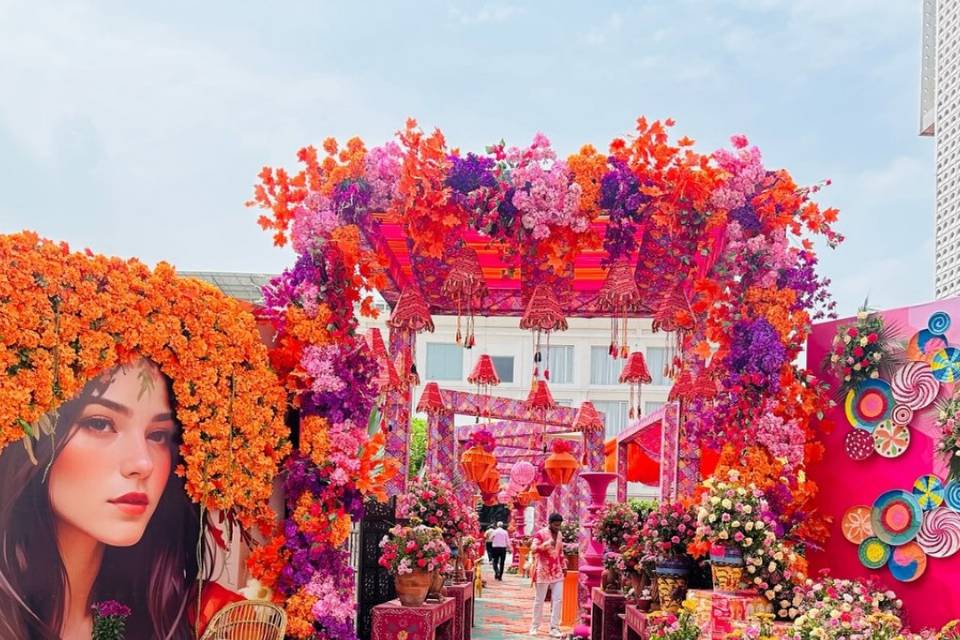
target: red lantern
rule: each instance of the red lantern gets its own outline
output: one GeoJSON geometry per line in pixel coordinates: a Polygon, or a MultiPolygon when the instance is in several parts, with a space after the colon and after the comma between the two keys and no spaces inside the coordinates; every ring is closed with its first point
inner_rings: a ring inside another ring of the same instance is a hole
{"type": "Polygon", "coordinates": [[[374,327],[369,329],[365,335],[367,343],[374,355],[378,358],[388,358],[384,341],[381,333],[379,329],[374,327]]]}
{"type": "Polygon", "coordinates": [[[486,354],[479,355],[479,357],[471,373],[467,378],[467,382],[481,386],[494,386],[499,385],[500,381],[491,357],[486,354]]]}
{"type": "Polygon", "coordinates": [[[443,414],[446,408],[439,386],[436,382],[429,382],[424,388],[417,406],[417,411],[423,413],[434,415],[443,414]]]}
{"type": "Polygon", "coordinates": [[[390,317],[387,322],[389,327],[408,333],[418,333],[425,330],[434,332],[434,325],[429,313],[429,308],[419,289],[414,284],[404,288],[390,317]]]}
{"type": "Polygon", "coordinates": [[[469,480],[475,482],[479,482],[484,476],[489,471],[496,465],[496,457],[479,446],[473,446],[463,452],[460,459],[461,465],[464,471],[464,476],[469,480]]]}
{"type": "Polygon", "coordinates": [[[529,394],[527,400],[527,406],[531,411],[535,410],[544,411],[555,407],[556,403],[552,397],[546,380],[536,380],[534,385],[529,394]]]}
{"type": "Polygon", "coordinates": [[[629,384],[629,419],[639,418],[641,414],[642,390],[642,385],[651,383],[652,379],[642,352],[637,351],[630,354],[626,364],[619,378],[619,382],[629,384]]]}
{"type": "Polygon", "coordinates": [[[468,349],[475,345],[475,325],[474,310],[480,307],[488,290],[475,251],[467,247],[463,247],[453,259],[451,264],[451,268],[443,284],[441,290],[446,297],[455,301],[457,306],[457,321],[456,342],[468,349]],[[465,333],[461,334],[461,317],[464,313],[467,317],[465,333]]]}
{"type": "MultiPolygon", "coordinates": [[[[541,353],[541,338],[543,333],[547,333],[547,347],[549,351],[549,333],[556,331],[565,331],[568,326],[560,304],[552,288],[545,284],[539,284],[535,288],[520,322],[520,328],[534,331],[534,365],[533,378],[537,379],[540,373],[539,366],[542,358],[541,353]]],[[[549,381],[549,365],[545,365],[544,378],[549,381]]]]}
{"type": "Polygon", "coordinates": [[[591,431],[602,430],[604,427],[604,422],[594,405],[589,401],[584,401],[580,406],[574,422],[574,429],[583,433],[591,431]]]}
{"type": "Polygon", "coordinates": [[[611,341],[609,351],[612,358],[626,358],[628,354],[627,337],[627,329],[629,312],[637,308],[641,299],[641,295],[635,279],[635,268],[628,258],[624,256],[616,260],[610,268],[605,281],[597,297],[597,303],[600,308],[615,314],[611,319],[611,341]]]}

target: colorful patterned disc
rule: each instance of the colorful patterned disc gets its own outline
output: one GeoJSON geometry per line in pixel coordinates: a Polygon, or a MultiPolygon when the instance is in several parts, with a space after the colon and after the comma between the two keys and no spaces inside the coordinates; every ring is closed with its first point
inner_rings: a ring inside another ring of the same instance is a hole
{"type": "Polygon", "coordinates": [[[927,329],[923,329],[913,336],[908,343],[906,351],[906,355],[909,360],[930,362],[934,353],[948,346],[946,339],[942,336],[936,335],[931,332],[927,329]]]}
{"type": "Polygon", "coordinates": [[[852,428],[846,435],[844,441],[844,448],[845,452],[849,458],[855,461],[863,461],[874,455],[874,438],[870,433],[862,429],[852,428]]]}
{"type": "Polygon", "coordinates": [[[922,523],[922,510],[912,493],[898,489],[888,491],[880,495],[872,506],[871,521],[874,535],[884,542],[891,545],[901,545],[913,539],[916,535],[922,523]]]}
{"type": "Polygon", "coordinates": [[[946,506],[955,511],[960,512],[960,481],[956,480],[950,480],[947,484],[944,490],[944,498],[946,506]]]}
{"type": "Polygon", "coordinates": [[[894,423],[900,425],[908,426],[912,421],[914,413],[912,409],[903,404],[896,404],[891,414],[891,418],[894,423]]]}
{"type": "Polygon", "coordinates": [[[875,537],[871,537],[866,539],[859,545],[858,552],[859,559],[864,566],[871,569],[878,569],[884,566],[888,561],[891,555],[891,549],[887,544],[875,537]]]}
{"type": "Polygon", "coordinates": [[[919,578],[925,571],[927,564],[927,557],[917,542],[909,542],[893,549],[887,564],[891,574],[895,579],[904,582],[911,582],[919,578]]]}
{"type": "Polygon", "coordinates": [[[863,505],[857,505],[846,510],[841,521],[841,527],[844,537],[850,542],[854,544],[860,544],[870,537],[874,535],[871,520],[871,507],[863,505]]]}
{"type": "Polygon", "coordinates": [[[882,423],[873,431],[874,445],[876,452],[882,456],[888,458],[893,458],[898,457],[906,451],[910,443],[910,429],[905,425],[895,424],[889,420],[882,423]]]}
{"type": "Polygon", "coordinates": [[[951,325],[951,318],[949,314],[943,311],[938,311],[933,313],[928,320],[928,329],[932,334],[941,336],[946,334],[947,331],[951,325]]]}
{"type": "Polygon", "coordinates": [[[910,361],[905,363],[894,372],[891,379],[891,390],[896,403],[915,411],[923,409],[933,403],[940,391],[940,383],[934,376],[928,362],[910,361]]]}
{"type": "Polygon", "coordinates": [[[941,382],[955,382],[960,380],[960,348],[954,347],[946,347],[933,354],[931,361],[931,368],[934,376],[941,382]]]}
{"type": "Polygon", "coordinates": [[[916,541],[928,556],[936,558],[950,557],[960,551],[960,514],[945,507],[940,507],[924,514],[921,528],[917,535],[916,541]]]}
{"type": "Polygon", "coordinates": [[[931,474],[928,474],[918,477],[913,486],[913,494],[921,508],[925,511],[930,511],[940,506],[944,500],[944,489],[943,484],[938,476],[931,474]]]}
{"type": "Polygon", "coordinates": [[[845,406],[846,417],[852,426],[872,432],[877,425],[889,418],[895,403],[890,385],[886,380],[872,379],[860,383],[856,388],[849,391],[846,397],[845,406]]]}

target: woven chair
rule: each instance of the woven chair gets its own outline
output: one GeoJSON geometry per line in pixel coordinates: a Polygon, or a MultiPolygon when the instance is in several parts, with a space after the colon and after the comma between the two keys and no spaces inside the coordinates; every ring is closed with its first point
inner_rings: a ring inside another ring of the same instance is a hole
{"type": "Polygon", "coordinates": [[[287,624],[286,614],[283,609],[267,601],[245,600],[228,605],[215,614],[200,640],[283,640],[287,624]]]}

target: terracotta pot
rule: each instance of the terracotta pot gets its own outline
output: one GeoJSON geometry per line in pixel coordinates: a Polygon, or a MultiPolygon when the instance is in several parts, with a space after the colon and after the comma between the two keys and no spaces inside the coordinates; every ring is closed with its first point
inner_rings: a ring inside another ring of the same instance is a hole
{"type": "Polygon", "coordinates": [[[568,571],[578,571],[579,567],[579,554],[567,554],[565,556],[567,568],[568,571]]]}
{"type": "Polygon", "coordinates": [[[403,606],[419,606],[423,604],[429,591],[434,575],[435,574],[420,570],[407,574],[394,576],[395,586],[397,596],[403,606]]]}
{"type": "Polygon", "coordinates": [[[544,460],[544,468],[545,472],[553,484],[558,485],[566,484],[570,482],[580,465],[577,459],[571,453],[553,453],[544,460]]]}
{"type": "Polygon", "coordinates": [[[460,459],[461,465],[464,471],[464,475],[469,481],[478,482],[482,480],[485,474],[495,466],[496,460],[495,456],[478,446],[474,446],[463,452],[460,459]]]}

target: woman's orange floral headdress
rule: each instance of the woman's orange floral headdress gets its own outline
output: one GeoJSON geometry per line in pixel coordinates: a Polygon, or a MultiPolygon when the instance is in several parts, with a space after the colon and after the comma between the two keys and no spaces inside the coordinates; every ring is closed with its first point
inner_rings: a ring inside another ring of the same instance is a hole
{"type": "Polygon", "coordinates": [[[56,437],[50,415],[101,373],[140,357],[151,360],[171,379],[184,438],[180,449],[184,463],[176,471],[185,478],[189,497],[207,509],[225,511],[229,519],[247,527],[268,527],[275,518],[267,505],[280,462],[289,450],[288,433],[284,423],[285,394],[271,368],[254,319],[240,304],[204,282],[178,277],[172,267],[161,262],[153,271],[140,262],[71,251],[67,245],[43,239],[31,232],[0,236],[0,376],[0,448],[20,439],[32,456],[33,442],[42,437],[56,437]]]}

